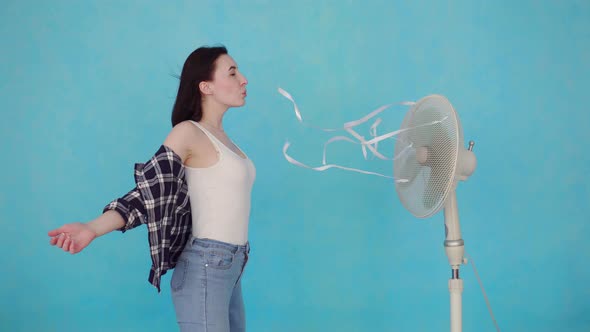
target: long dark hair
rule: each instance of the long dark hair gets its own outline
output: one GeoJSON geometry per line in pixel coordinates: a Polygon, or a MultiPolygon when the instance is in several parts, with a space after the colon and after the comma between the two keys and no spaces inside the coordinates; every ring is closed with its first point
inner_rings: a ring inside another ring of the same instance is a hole
{"type": "Polygon", "coordinates": [[[199,87],[199,83],[203,81],[208,81],[212,79],[212,75],[215,68],[215,62],[220,55],[227,54],[227,49],[223,46],[208,47],[204,46],[197,49],[190,54],[183,65],[177,96],[174,105],[171,118],[173,127],[177,124],[183,121],[188,120],[200,121],[202,117],[202,97],[199,87]]]}

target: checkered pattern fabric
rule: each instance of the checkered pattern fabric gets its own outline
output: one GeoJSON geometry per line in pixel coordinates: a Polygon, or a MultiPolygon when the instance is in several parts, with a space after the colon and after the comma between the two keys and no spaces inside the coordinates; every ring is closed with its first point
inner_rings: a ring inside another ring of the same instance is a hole
{"type": "Polygon", "coordinates": [[[136,186],[124,196],[113,201],[106,206],[103,211],[116,210],[125,220],[125,226],[119,230],[123,232],[143,224],[147,225],[152,264],[148,280],[153,285],[160,291],[160,284],[161,276],[174,267],[187,241],[191,236],[192,229],[191,212],[187,186],[184,177],[185,170],[180,157],[169,148],[162,145],[151,159],[145,163],[135,164],[135,178],[136,186]]]}

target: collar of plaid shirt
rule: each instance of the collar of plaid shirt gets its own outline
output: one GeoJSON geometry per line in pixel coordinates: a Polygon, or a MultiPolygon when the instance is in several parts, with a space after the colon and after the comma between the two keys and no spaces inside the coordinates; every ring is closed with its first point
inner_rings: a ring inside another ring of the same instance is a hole
{"type": "Polygon", "coordinates": [[[160,292],[160,286],[161,276],[174,267],[187,241],[191,236],[192,231],[191,212],[187,186],[184,179],[185,169],[179,156],[167,146],[162,145],[151,159],[144,163],[135,163],[135,177],[136,187],[123,196],[109,203],[102,211],[114,210],[121,214],[125,221],[125,226],[119,230],[124,232],[140,225],[147,224],[151,258],[152,262],[148,280],[160,292]]]}

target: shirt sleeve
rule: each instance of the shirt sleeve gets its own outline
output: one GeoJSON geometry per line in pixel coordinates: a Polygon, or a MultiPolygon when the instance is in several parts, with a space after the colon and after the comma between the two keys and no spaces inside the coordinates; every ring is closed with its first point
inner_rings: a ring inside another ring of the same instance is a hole
{"type": "Polygon", "coordinates": [[[144,204],[138,189],[135,187],[123,196],[114,200],[104,207],[103,213],[112,210],[117,211],[123,218],[126,224],[118,230],[124,233],[124,232],[146,223],[146,212],[144,204]]]}
{"type": "Polygon", "coordinates": [[[109,210],[113,210],[119,213],[125,221],[125,225],[118,230],[124,232],[146,223],[150,231],[157,232],[158,225],[167,214],[167,210],[173,209],[177,204],[178,193],[183,186],[184,170],[180,157],[163,144],[148,162],[135,164],[135,180],[136,186],[125,195],[112,201],[103,209],[103,213],[109,210]]]}

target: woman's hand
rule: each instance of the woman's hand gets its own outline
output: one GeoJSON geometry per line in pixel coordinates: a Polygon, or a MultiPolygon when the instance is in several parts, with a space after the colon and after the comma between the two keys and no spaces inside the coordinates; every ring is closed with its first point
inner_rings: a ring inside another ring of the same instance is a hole
{"type": "Polygon", "coordinates": [[[48,234],[51,237],[50,244],[61,248],[65,251],[74,254],[80,252],[92,242],[97,236],[96,232],[88,224],[78,223],[71,223],[62,226],[57,229],[49,231],[48,234]]]}

